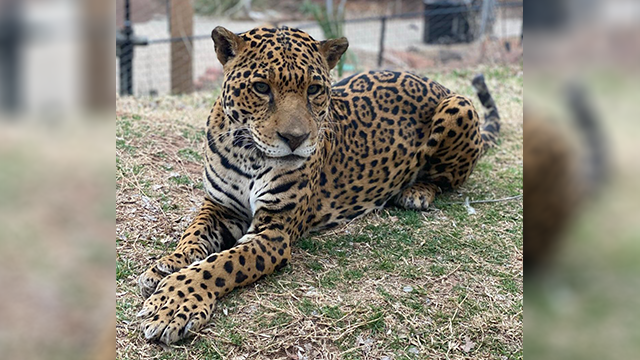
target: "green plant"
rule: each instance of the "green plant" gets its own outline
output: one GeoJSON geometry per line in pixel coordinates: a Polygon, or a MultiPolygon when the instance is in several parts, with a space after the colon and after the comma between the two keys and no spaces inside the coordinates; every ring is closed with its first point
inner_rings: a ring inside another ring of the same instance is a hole
{"type": "Polygon", "coordinates": [[[216,16],[225,15],[230,15],[230,13],[237,11],[239,6],[241,2],[240,0],[196,0],[194,4],[194,9],[196,13],[206,15],[218,15],[216,16]]]}
{"type": "MultiPolygon", "coordinates": [[[[344,11],[347,0],[340,0],[337,6],[334,7],[334,0],[326,0],[325,5],[320,5],[309,0],[305,0],[301,8],[302,12],[306,14],[311,14],[321,28],[326,39],[339,38],[344,36],[344,22],[345,24],[344,11]]],[[[336,67],[338,73],[338,77],[342,77],[346,54],[339,61],[336,67]]]]}

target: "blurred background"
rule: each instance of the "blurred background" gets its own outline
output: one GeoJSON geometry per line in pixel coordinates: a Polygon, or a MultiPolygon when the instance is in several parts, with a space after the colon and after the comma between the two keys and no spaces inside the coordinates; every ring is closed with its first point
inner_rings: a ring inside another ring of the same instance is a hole
{"type": "Polygon", "coordinates": [[[524,349],[529,359],[626,359],[636,357],[640,349],[640,329],[637,325],[640,318],[640,227],[637,204],[640,199],[637,177],[640,171],[638,136],[640,132],[637,102],[640,97],[640,3],[633,1],[542,0],[528,2],[524,26],[526,47],[526,99],[524,127],[525,187],[525,284],[524,349]]]}
{"type": "Polygon", "coordinates": [[[0,359],[95,359],[106,352],[96,348],[108,346],[107,359],[114,359],[115,288],[114,279],[115,252],[113,239],[115,219],[113,137],[116,129],[112,119],[114,97],[113,62],[115,30],[114,8],[105,1],[71,1],[1,0],[0,5],[0,359]]]}

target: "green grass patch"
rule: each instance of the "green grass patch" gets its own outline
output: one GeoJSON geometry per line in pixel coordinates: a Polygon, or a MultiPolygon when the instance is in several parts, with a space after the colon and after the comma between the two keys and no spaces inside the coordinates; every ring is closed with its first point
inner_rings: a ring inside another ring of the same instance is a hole
{"type": "Polygon", "coordinates": [[[175,184],[180,185],[188,185],[192,184],[192,182],[190,178],[188,176],[184,175],[181,175],[177,176],[173,176],[169,178],[169,181],[175,184]]]}
{"type": "Polygon", "coordinates": [[[178,155],[183,159],[192,162],[198,163],[202,163],[203,162],[203,158],[200,151],[198,151],[192,148],[185,148],[178,151],[178,155]]]}
{"type": "Polygon", "coordinates": [[[134,274],[134,270],[133,270],[130,262],[126,260],[117,260],[116,263],[116,279],[117,281],[122,280],[134,274]]]}

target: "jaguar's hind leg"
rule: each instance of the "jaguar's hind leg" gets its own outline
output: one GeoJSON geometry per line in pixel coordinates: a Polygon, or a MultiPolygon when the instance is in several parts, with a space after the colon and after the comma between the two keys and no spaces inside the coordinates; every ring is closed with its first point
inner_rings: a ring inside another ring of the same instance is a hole
{"type": "Polygon", "coordinates": [[[427,209],[434,200],[436,195],[442,192],[440,188],[436,185],[431,183],[422,183],[418,182],[404,190],[396,197],[395,202],[396,205],[407,209],[423,211],[427,209]]]}
{"type": "Polygon", "coordinates": [[[445,191],[458,188],[463,185],[472,172],[481,154],[483,144],[480,132],[479,118],[470,100],[460,95],[453,95],[440,103],[433,116],[433,123],[428,140],[423,150],[427,160],[417,177],[418,182],[427,184],[432,183],[445,191]]]}

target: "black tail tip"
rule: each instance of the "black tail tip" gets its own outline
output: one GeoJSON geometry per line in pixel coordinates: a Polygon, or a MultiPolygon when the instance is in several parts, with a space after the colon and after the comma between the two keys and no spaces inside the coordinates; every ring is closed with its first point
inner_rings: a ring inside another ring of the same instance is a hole
{"type": "Polygon", "coordinates": [[[485,79],[483,74],[481,73],[475,76],[472,81],[473,86],[479,91],[486,88],[485,79]]]}
{"type": "Polygon", "coordinates": [[[587,103],[587,95],[584,87],[580,82],[574,81],[565,85],[564,91],[566,99],[568,100],[569,104],[575,107],[578,107],[583,104],[587,103]]]}

